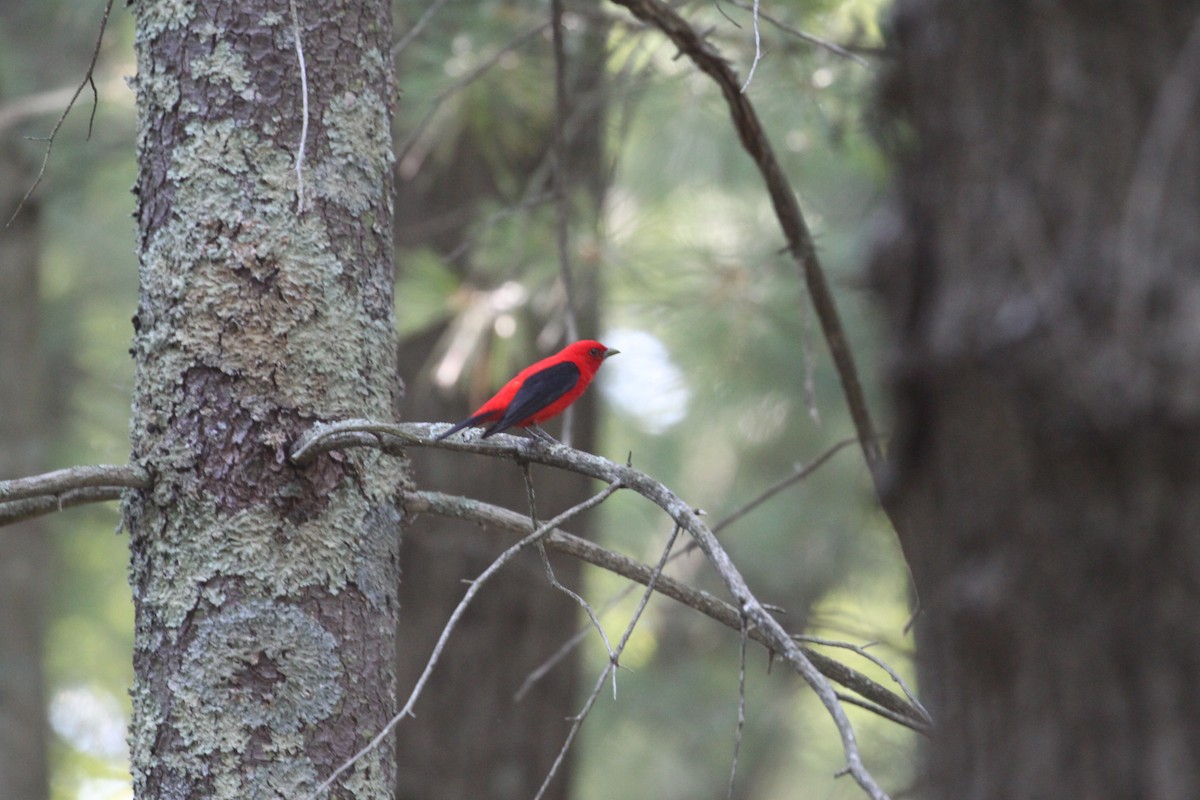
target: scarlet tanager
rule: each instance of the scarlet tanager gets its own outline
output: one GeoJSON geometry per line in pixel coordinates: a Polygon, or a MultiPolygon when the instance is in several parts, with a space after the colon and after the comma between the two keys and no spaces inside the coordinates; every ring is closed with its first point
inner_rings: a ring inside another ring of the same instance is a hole
{"type": "Polygon", "coordinates": [[[541,437],[552,438],[536,425],[560,413],[583,394],[605,359],[620,352],[593,340],[582,340],[570,344],[562,350],[523,369],[472,415],[437,437],[439,441],[466,427],[489,424],[481,439],[514,427],[529,428],[541,437]]]}

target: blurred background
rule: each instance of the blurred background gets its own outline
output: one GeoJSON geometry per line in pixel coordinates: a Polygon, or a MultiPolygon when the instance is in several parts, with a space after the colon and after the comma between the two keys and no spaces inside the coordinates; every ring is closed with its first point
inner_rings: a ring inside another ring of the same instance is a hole
{"type": "MultiPolygon", "coordinates": [[[[566,148],[569,293],[562,282],[554,195],[555,70],[545,4],[492,1],[449,3],[426,18],[430,2],[396,0],[400,105],[396,123],[398,368],[409,389],[397,412],[406,420],[456,420],[516,370],[564,343],[572,315],[580,330],[623,352],[605,365],[591,399],[571,422],[575,444],[646,470],[718,521],[853,433],[835,374],[757,171],[740,146],[719,91],[667,42],[612,4],[573,1],[564,16],[568,110],[561,132],[566,148]]],[[[99,99],[88,139],[91,93],[87,88],[55,140],[44,178],[12,225],[0,230],[1,479],[77,464],[125,462],[133,365],[127,351],[138,287],[130,191],[135,173],[133,17],[118,3],[103,39],[94,76],[99,99]]],[[[20,797],[105,800],[130,797],[125,745],[133,620],[117,508],[112,504],[70,510],[0,532],[0,761],[20,797]]],[[[879,347],[863,270],[871,217],[888,175],[870,132],[872,85],[883,68],[883,0],[789,0],[762,5],[761,58],[747,91],[761,116],[815,235],[881,428],[888,429],[878,390],[879,347]],[[799,38],[796,29],[851,48],[863,63],[799,38]]],[[[626,650],[616,700],[606,691],[583,728],[564,795],[579,798],[725,798],[737,724],[738,636],[672,601],[656,598],[626,650]]],[[[721,535],[761,600],[785,608],[787,628],[862,644],[909,676],[908,585],[894,536],[875,502],[860,451],[851,445],[810,476],[733,523],[721,535]]],[[[39,171],[49,132],[87,69],[103,7],[95,3],[1,0],[0,10],[0,207],[6,220],[39,171]]],[[[832,775],[843,766],[840,742],[822,707],[799,680],[751,647],[747,665],[746,725],[734,797],[858,798],[857,785],[832,775]]],[[[617,495],[586,525],[590,537],[653,564],[671,531],[665,516],[635,497],[617,495]]],[[[915,735],[876,716],[850,709],[869,766],[896,793],[911,781],[915,735]]],[[[746,75],[756,55],[753,17],[740,3],[684,3],[682,11],[746,75]]],[[[617,599],[626,582],[589,567],[577,579],[613,638],[619,637],[641,593],[617,599]]],[[[566,689],[577,698],[557,716],[573,714],[607,658],[595,635],[586,637],[566,689]]],[[[675,561],[671,574],[720,595],[720,586],[699,555],[675,561]]],[[[417,460],[416,481],[436,482],[447,468],[417,460]]],[[[494,500],[522,512],[525,496],[500,488],[494,500]]],[[[831,650],[831,654],[889,684],[868,662],[831,650]]],[[[556,628],[543,631],[546,656],[567,638],[556,628]]],[[[523,583],[546,597],[545,578],[534,572],[523,583]]],[[[438,576],[449,592],[462,593],[455,578],[438,576]]]]}

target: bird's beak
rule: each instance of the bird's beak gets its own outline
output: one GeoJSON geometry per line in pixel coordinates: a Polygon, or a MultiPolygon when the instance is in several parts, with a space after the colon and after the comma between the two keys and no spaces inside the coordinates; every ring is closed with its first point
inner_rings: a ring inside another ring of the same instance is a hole
{"type": "Polygon", "coordinates": [[[620,351],[615,349],[608,349],[604,354],[603,358],[606,359],[612,356],[620,353],[620,351]]]}

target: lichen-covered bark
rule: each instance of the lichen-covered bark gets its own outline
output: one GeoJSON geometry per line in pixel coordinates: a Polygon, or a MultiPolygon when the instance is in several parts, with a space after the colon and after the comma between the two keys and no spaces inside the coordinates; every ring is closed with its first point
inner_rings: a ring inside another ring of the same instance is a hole
{"type": "Polygon", "coordinates": [[[1200,270],[1200,105],[1196,104],[1200,57],[1197,2],[1106,3],[1093,0],[901,0],[897,5],[898,59],[884,95],[901,118],[897,213],[886,226],[875,269],[890,313],[896,423],[893,490],[913,529],[912,565],[925,610],[918,629],[922,684],[939,731],[928,746],[926,791],[929,798],[1192,798],[1200,796],[1200,625],[1200,270]]]}
{"type": "MultiPolygon", "coordinates": [[[[389,126],[394,106],[389,6],[377,0],[298,4],[309,87],[309,123],[304,170],[306,207],[298,212],[295,161],[301,130],[301,82],[287,2],[137,2],[138,218],[141,286],[133,349],[137,370],[132,428],[133,458],[154,475],[154,487],[125,502],[132,552],[131,577],[137,613],[131,744],[136,797],[259,798],[296,796],[334,770],[384,724],[394,705],[394,653],[399,521],[395,464],[381,470],[378,454],[334,454],[300,470],[286,461],[286,444],[317,419],[390,416],[395,393],[389,126]]],[[[394,777],[391,755],[385,747],[349,772],[336,791],[347,797],[389,797],[394,777]]]]}

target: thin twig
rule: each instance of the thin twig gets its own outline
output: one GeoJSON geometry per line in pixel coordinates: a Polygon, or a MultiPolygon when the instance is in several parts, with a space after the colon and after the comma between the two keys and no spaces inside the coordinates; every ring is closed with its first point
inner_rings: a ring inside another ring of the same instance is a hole
{"type": "Polygon", "coordinates": [[[453,263],[475,244],[482,235],[497,224],[514,215],[537,207],[546,202],[553,200],[553,192],[545,192],[524,197],[515,204],[496,211],[472,227],[472,232],[465,237],[444,259],[446,263],[453,263]]]}
{"type": "Polygon", "coordinates": [[[756,15],[782,31],[811,44],[823,48],[836,55],[850,60],[864,67],[871,66],[868,61],[855,53],[840,45],[791,26],[766,12],[758,8],[759,4],[758,0],[754,0],[753,4],[737,0],[725,0],[733,5],[744,10],[754,10],[756,15]]]}
{"type": "Polygon", "coordinates": [[[294,36],[294,45],[298,61],[301,85],[302,105],[302,118],[301,133],[297,151],[295,167],[297,179],[297,214],[302,213],[305,209],[305,198],[303,170],[309,123],[309,91],[305,58],[300,29],[300,22],[296,4],[296,0],[289,0],[294,36]]]}
{"type": "Polygon", "coordinates": [[[713,526],[713,530],[718,533],[758,507],[782,491],[804,480],[826,463],[841,450],[857,441],[856,439],[843,439],[833,444],[808,463],[795,465],[791,474],[777,481],[755,497],[724,517],[713,526]]]}
{"type": "Polygon", "coordinates": [[[933,719],[925,707],[920,702],[904,680],[890,665],[867,650],[868,646],[861,646],[848,642],[809,635],[798,635],[793,637],[798,641],[849,650],[872,663],[879,668],[886,672],[889,676],[902,690],[912,706],[919,711],[929,725],[933,726],[933,719]]]}
{"type": "MultiPolygon", "coordinates": [[[[521,685],[514,694],[513,698],[514,702],[519,702],[528,692],[539,681],[565,658],[584,642],[592,629],[590,621],[578,628],[574,634],[568,639],[553,653],[527,674],[521,685]]],[[[615,597],[611,597],[600,610],[598,616],[603,617],[625,597],[627,591],[615,597]]]]}
{"type": "Polygon", "coordinates": [[[10,98],[4,105],[0,105],[0,134],[30,117],[42,116],[52,113],[60,113],[63,106],[71,101],[76,92],[76,84],[72,84],[58,89],[46,90],[15,98],[10,98]]]}
{"type": "Polygon", "coordinates": [[[581,712],[575,716],[567,736],[534,799],[541,800],[562,763],[584,720],[597,699],[606,676],[610,673],[614,675],[619,663],[619,657],[627,644],[651,597],[660,578],[681,528],[676,524],[659,559],[648,580],[640,602],[617,645],[615,653],[606,664],[581,712]]]}
{"type": "Polygon", "coordinates": [[[738,763],[745,725],[746,689],[746,666],[748,635],[748,623],[744,615],[741,619],[739,643],[739,673],[738,696],[737,721],[733,754],[728,784],[727,795],[728,800],[733,800],[738,763]]]}
{"type": "MultiPolygon", "coordinates": [[[[749,86],[762,56],[761,36],[759,22],[760,15],[759,0],[753,0],[752,17],[753,15],[753,28],[755,47],[755,54],[746,78],[741,88],[741,92],[745,93],[749,86]]],[[[732,791],[732,780],[731,778],[730,791],[732,791]]]]}
{"type": "Polygon", "coordinates": [[[42,162],[34,182],[23,196],[4,227],[10,226],[22,209],[29,198],[41,183],[47,168],[52,149],[58,133],[85,86],[90,86],[93,94],[93,107],[89,118],[87,138],[90,139],[98,104],[98,96],[94,79],[94,74],[104,34],[110,15],[114,0],[107,0],[89,64],[84,77],[75,90],[66,106],[53,127],[49,136],[45,138],[46,147],[42,162]]]}
{"type": "Polygon", "coordinates": [[[434,16],[448,0],[434,0],[418,20],[392,48],[393,57],[397,56],[413,41],[419,36],[431,21],[434,16]]]}
{"type": "MultiPolygon", "coordinates": [[[[602,624],[588,602],[580,595],[559,581],[549,560],[543,541],[538,541],[538,550],[548,579],[552,587],[566,595],[582,608],[593,626],[599,634],[610,658],[616,658],[612,646],[602,624]]],[[[536,530],[539,526],[536,505],[536,497],[529,463],[522,463],[521,468],[526,487],[531,527],[536,530]]],[[[614,675],[613,688],[614,698],[616,694],[616,681],[614,675]]]]}
{"type": "MultiPolygon", "coordinates": [[[[882,707],[858,697],[839,692],[837,696],[841,702],[851,704],[875,714],[898,724],[911,726],[905,718],[886,708],[882,707]]],[[[924,729],[915,729],[924,732],[928,733],[928,728],[924,729]]]]}
{"type": "Polygon", "coordinates": [[[406,703],[371,741],[340,766],[305,799],[312,800],[333,785],[339,776],[380,745],[403,718],[412,714],[412,710],[434,670],[451,635],[470,603],[488,580],[523,549],[538,542],[564,523],[578,514],[601,503],[622,487],[620,481],[613,481],[604,490],[558,515],[502,552],[470,585],[444,627],[432,651],[425,668],[413,688],[406,703]]]}

